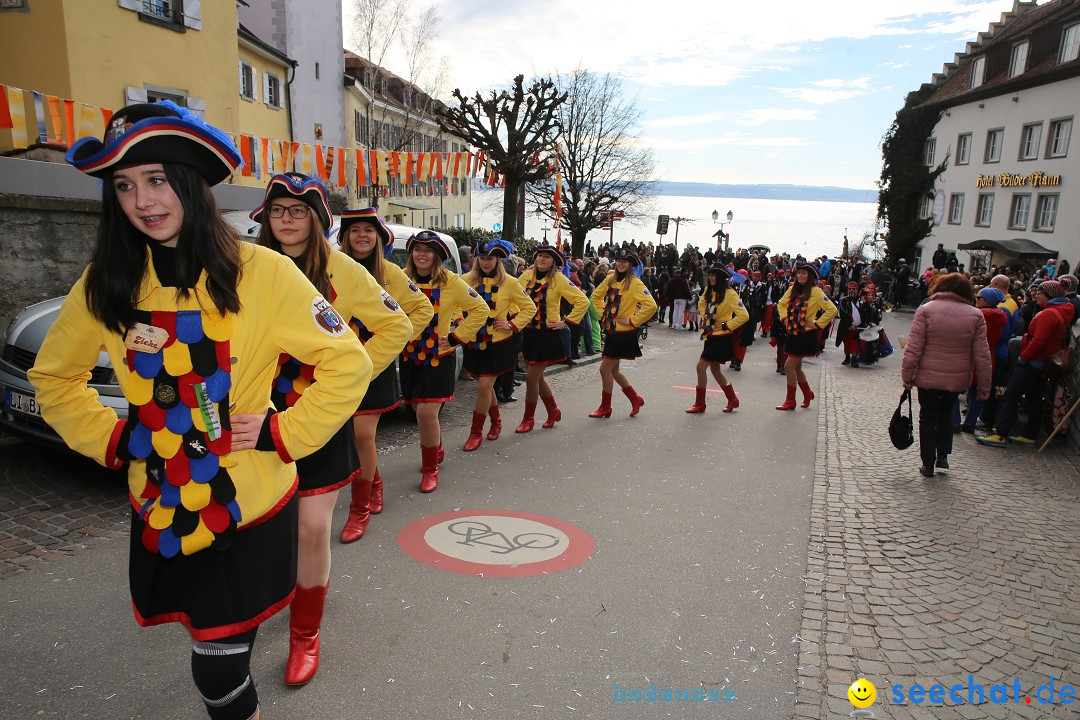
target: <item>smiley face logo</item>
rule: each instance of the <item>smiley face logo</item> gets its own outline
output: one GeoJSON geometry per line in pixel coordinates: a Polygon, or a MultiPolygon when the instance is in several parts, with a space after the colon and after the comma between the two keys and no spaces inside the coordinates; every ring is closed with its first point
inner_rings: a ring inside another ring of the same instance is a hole
{"type": "Polygon", "coordinates": [[[865,679],[860,678],[853,683],[848,690],[848,696],[851,703],[857,708],[866,708],[873,704],[876,698],[876,689],[874,685],[865,679]]]}

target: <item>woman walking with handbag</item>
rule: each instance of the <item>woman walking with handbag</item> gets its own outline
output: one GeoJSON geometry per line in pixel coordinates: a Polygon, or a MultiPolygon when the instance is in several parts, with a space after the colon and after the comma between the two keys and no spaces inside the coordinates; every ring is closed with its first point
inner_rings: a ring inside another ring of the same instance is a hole
{"type": "Polygon", "coordinates": [[[970,281],[959,272],[938,276],[927,300],[916,311],[905,348],[902,366],[903,386],[907,390],[917,386],[920,409],[919,432],[921,475],[934,478],[935,468],[947,470],[953,439],[953,407],[959,394],[970,387],[974,366],[980,400],[988,398],[992,379],[990,353],[986,338],[986,322],[981,311],[972,306],[973,290],[970,281]]]}

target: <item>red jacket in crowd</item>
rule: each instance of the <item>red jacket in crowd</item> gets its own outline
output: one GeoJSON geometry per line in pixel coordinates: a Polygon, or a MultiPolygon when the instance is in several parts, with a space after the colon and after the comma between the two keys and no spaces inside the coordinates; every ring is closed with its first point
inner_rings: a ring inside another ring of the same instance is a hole
{"type": "Polygon", "coordinates": [[[1066,330],[1073,318],[1075,309],[1067,298],[1057,298],[1048,302],[1041,311],[1035,314],[1022,340],[1020,355],[1021,360],[1027,363],[1034,362],[1046,363],[1050,355],[1062,349],[1066,330]]]}

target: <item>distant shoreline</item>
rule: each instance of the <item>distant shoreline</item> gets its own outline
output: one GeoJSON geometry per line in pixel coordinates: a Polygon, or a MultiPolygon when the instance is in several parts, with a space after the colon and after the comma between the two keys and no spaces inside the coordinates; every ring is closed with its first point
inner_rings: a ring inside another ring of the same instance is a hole
{"type": "Polygon", "coordinates": [[[657,182],[653,184],[654,194],[690,197],[713,197],[755,199],[818,201],[833,202],[878,203],[878,191],[826,186],[813,186],[774,184],[738,185],[685,182],[657,182]]]}

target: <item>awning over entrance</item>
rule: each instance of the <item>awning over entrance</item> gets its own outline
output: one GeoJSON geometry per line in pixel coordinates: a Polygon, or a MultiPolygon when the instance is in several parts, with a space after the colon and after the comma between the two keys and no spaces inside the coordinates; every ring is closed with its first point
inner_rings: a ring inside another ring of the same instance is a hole
{"type": "Polygon", "coordinates": [[[981,251],[998,252],[1010,257],[1019,258],[1056,258],[1060,252],[1045,248],[1035,241],[1024,238],[997,240],[984,239],[959,245],[958,249],[966,251],[981,251]]]}

